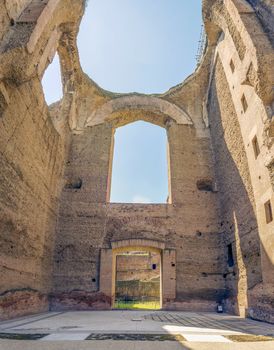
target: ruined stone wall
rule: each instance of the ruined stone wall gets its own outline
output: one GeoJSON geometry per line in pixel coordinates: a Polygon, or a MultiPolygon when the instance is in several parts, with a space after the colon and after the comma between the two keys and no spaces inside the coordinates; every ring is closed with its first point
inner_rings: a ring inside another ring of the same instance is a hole
{"type": "Polygon", "coordinates": [[[151,300],[159,300],[160,296],[161,255],[158,253],[148,253],[150,254],[137,255],[133,254],[129,255],[117,255],[116,260],[116,272],[115,295],[115,299],[125,300],[136,299],[140,301],[151,300]],[[155,268],[152,267],[154,263],[155,268]]]}
{"type": "Polygon", "coordinates": [[[148,281],[158,277],[160,277],[161,263],[161,259],[160,254],[155,253],[151,255],[117,255],[116,268],[116,281],[126,281],[135,280],[148,281]],[[155,264],[155,268],[153,270],[153,264],[155,264]]]}
{"type": "Polygon", "coordinates": [[[17,86],[11,83],[5,83],[6,92],[9,97],[9,104],[0,118],[0,160],[1,164],[0,181],[0,229],[1,235],[0,244],[1,260],[0,281],[0,317],[5,318],[15,316],[24,313],[36,312],[47,309],[47,294],[51,287],[52,262],[54,235],[54,229],[56,221],[58,197],[56,189],[62,173],[64,150],[60,137],[54,128],[47,109],[39,79],[35,79],[17,86]]]}
{"type": "Polygon", "coordinates": [[[106,307],[104,298],[95,296],[100,294],[99,277],[100,271],[99,260],[101,248],[110,248],[113,241],[140,238],[163,241],[167,248],[175,248],[177,256],[176,268],[177,274],[177,288],[176,307],[189,308],[201,307],[212,310],[216,307],[216,302],[224,298],[223,255],[222,244],[218,222],[217,199],[213,189],[204,192],[197,188],[197,181],[203,178],[210,178],[214,184],[212,169],[213,164],[209,138],[198,138],[193,127],[172,123],[167,129],[170,153],[170,161],[172,204],[123,204],[107,203],[107,187],[112,157],[112,144],[113,130],[110,122],[99,125],[87,128],[83,133],[73,136],[65,174],[65,178],[58,223],[55,257],[54,288],[52,303],[54,309],[68,308],[75,306],[77,298],[85,298],[78,307],[87,308],[98,307],[99,298],[106,307]],[[76,186],[68,185],[74,182],[76,186]]]}
{"type": "Polygon", "coordinates": [[[98,282],[100,246],[102,248],[106,229],[107,212],[108,208],[106,204],[107,191],[107,187],[112,130],[111,125],[101,125],[86,130],[84,134],[80,135],[73,135],[70,148],[69,156],[66,163],[65,176],[63,183],[63,190],[61,196],[61,204],[56,235],[55,263],[54,280],[54,292],[60,292],[78,290],[84,290],[90,292],[94,292],[98,290],[98,282]]]}
{"type": "Polygon", "coordinates": [[[134,280],[128,280],[120,281],[122,280],[116,282],[115,299],[117,301],[128,302],[133,301],[146,302],[146,301],[150,302],[159,303],[160,299],[160,277],[150,281],[134,280]]]}
{"type": "MultiPolygon", "coordinates": [[[[83,2],[72,0],[0,0],[0,261],[0,318],[47,310],[49,294],[52,309],[81,309],[110,308],[112,298],[101,292],[100,279],[102,249],[111,250],[112,243],[120,240],[137,239],[155,241],[165,246],[163,252],[170,255],[165,267],[171,276],[173,289],[176,274],[176,299],[171,288],[163,307],[183,309],[214,310],[217,302],[223,302],[229,311],[274,323],[273,307],[274,279],[274,221],[266,221],[265,203],[269,201],[274,209],[273,46],[273,14],[270,0],[203,0],[203,11],[208,40],[207,50],[197,71],[185,81],[164,94],[151,96],[134,94],[120,95],[104,91],[82,72],[76,42],[80,19],[83,14],[83,2]],[[114,128],[142,119],[166,128],[169,145],[170,185],[170,203],[153,205],[108,203],[110,190],[114,128]],[[64,96],[62,101],[48,109],[45,103],[40,80],[57,49],[60,56],[64,96]],[[259,153],[254,157],[254,137],[258,141],[259,153]],[[64,158],[66,162],[64,177],[62,172],[64,158]],[[69,153],[65,153],[67,141],[69,145],[69,153]],[[231,252],[234,259],[234,267],[231,261],[231,252]]],[[[111,275],[111,266],[106,269],[111,275]]]]}
{"type": "Polygon", "coordinates": [[[252,5],[256,12],[259,19],[262,24],[265,31],[265,32],[274,46],[274,25],[273,21],[274,11],[274,5],[272,0],[248,0],[248,2],[252,5]]]}
{"type": "Polygon", "coordinates": [[[227,305],[228,309],[240,314],[272,322],[274,318],[272,309],[274,284],[273,225],[273,220],[268,221],[266,216],[265,203],[269,202],[273,209],[273,188],[271,184],[271,165],[273,161],[273,135],[271,130],[273,122],[271,105],[273,101],[271,90],[273,83],[273,76],[270,72],[273,65],[273,50],[268,36],[264,27],[253,8],[246,2],[241,2],[237,0],[225,0],[225,7],[218,8],[215,12],[215,20],[223,30],[220,34],[212,64],[210,88],[208,94],[208,115],[213,145],[223,221],[224,235],[224,241],[227,246],[226,259],[230,261],[227,265],[226,277],[228,294],[227,305]],[[233,267],[229,258],[232,250],[235,266],[233,267]]]}
{"type": "Polygon", "coordinates": [[[78,95],[78,104],[73,115],[74,133],[69,154],[58,222],[52,307],[58,309],[75,307],[86,308],[109,306],[111,301],[100,292],[100,248],[110,249],[112,241],[141,238],[165,242],[166,249],[176,249],[176,300],[166,301],[165,307],[213,309],[217,302],[225,301],[228,310],[273,322],[271,307],[273,300],[274,277],[273,269],[274,257],[273,222],[266,222],[264,203],[269,200],[273,204],[273,76],[271,72],[273,65],[273,49],[270,42],[271,31],[269,17],[264,14],[261,19],[257,7],[262,9],[262,2],[252,2],[252,8],[247,1],[232,0],[216,1],[204,1],[204,16],[208,39],[207,51],[198,70],[183,83],[158,96],[119,96],[103,91],[85,77],[82,81],[82,90],[78,95]],[[113,130],[117,127],[139,119],[143,119],[165,127],[168,132],[170,172],[170,203],[165,205],[108,204],[113,144],[113,130]],[[253,137],[257,138],[260,154],[254,157],[253,137]],[[235,266],[227,266],[227,261],[232,252],[235,266]],[[213,168],[211,140],[214,154],[216,179],[213,168]]]}
{"type": "MultiPolygon", "coordinates": [[[[1,164],[0,179],[0,301],[0,318],[8,318],[48,310],[48,295],[52,286],[52,268],[54,244],[59,198],[59,187],[64,165],[66,139],[65,126],[62,137],[54,126],[49,109],[45,101],[41,83],[41,79],[45,70],[57,49],[59,38],[62,32],[57,33],[57,28],[62,22],[70,19],[75,13],[58,6],[61,2],[49,0],[37,1],[0,1],[0,144],[0,160],[1,164]]],[[[63,108],[59,108],[59,119],[63,108]]],[[[77,8],[82,9],[79,2],[77,8]]]]}
{"type": "Polygon", "coordinates": [[[2,39],[5,33],[8,29],[9,27],[14,25],[14,23],[18,17],[24,9],[31,1],[32,0],[15,0],[11,1],[7,0],[1,0],[0,3],[0,40],[2,39]]]}
{"type": "Polygon", "coordinates": [[[225,273],[226,277],[226,286],[228,290],[229,298],[227,302],[228,310],[238,313],[247,307],[247,299],[249,290],[262,280],[260,253],[260,244],[258,232],[258,226],[255,211],[254,195],[251,183],[249,170],[240,128],[224,71],[220,60],[218,60],[216,66],[210,92],[209,109],[210,123],[211,127],[219,195],[221,203],[222,219],[222,224],[225,246],[232,245],[233,257],[235,265],[229,267],[228,262],[228,247],[225,252],[225,257],[227,268],[225,273]]]}

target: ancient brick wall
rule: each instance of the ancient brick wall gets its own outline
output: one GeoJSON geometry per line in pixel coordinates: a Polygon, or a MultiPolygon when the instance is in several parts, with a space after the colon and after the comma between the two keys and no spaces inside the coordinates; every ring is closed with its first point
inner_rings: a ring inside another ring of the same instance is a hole
{"type": "MultiPolygon", "coordinates": [[[[199,67],[186,81],[161,95],[153,96],[135,94],[119,95],[102,90],[81,69],[76,40],[84,2],[71,0],[16,0],[12,1],[2,0],[0,4],[0,267],[0,319],[48,309],[48,295],[53,309],[81,309],[110,308],[112,296],[102,293],[100,283],[101,257],[111,260],[112,242],[131,239],[158,242],[168,275],[165,308],[214,310],[217,302],[223,302],[229,311],[274,323],[273,307],[274,279],[274,221],[267,218],[266,204],[274,205],[273,52],[273,14],[270,0],[203,0],[203,12],[208,41],[207,49],[199,67]],[[110,187],[114,128],[141,119],[154,123],[166,129],[169,145],[170,181],[170,201],[166,204],[120,204],[108,202],[110,187]],[[49,109],[45,103],[40,79],[57,49],[61,59],[64,98],[49,109]]],[[[101,281],[105,282],[112,272],[112,266],[106,266],[107,273],[101,281]]]]}
{"type": "Polygon", "coordinates": [[[149,300],[160,300],[161,266],[161,255],[158,253],[151,253],[142,254],[117,255],[116,260],[116,275],[115,298],[128,301],[130,299],[142,301],[149,300]]]}
{"type": "Polygon", "coordinates": [[[111,143],[112,129],[110,125],[100,125],[93,128],[89,128],[82,135],[73,135],[70,147],[69,156],[66,162],[65,175],[63,182],[63,190],[61,196],[61,204],[56,235],[55,263],[54,282],[54,292],[64,291],[81,290],[92,292],[98,291],[98,280],[100,248],[103,246],[104,237],[106,230],[107,211],[108,209],[106,203],[109,162],[111,143]]]}
{"type": "Polygon", "coordinates": [[[45,103],[40,81],[36,79],[32,80],[17,86],[10,83],[5,85],[5,90],[9,97],[9,104],[0,118],[0,160],[1,164],[0,181],[0,229],[1,233],[0,248],[1,253],[0,288],[0,305],[1,317],[8,317],[23,313],[47,309],[47,297],[42,296],[47,294],[51,289],[52,260],[54,236],[54,230],[56,221],[58,197],[57,187],[62,173],[64,151],[60,136],[54,128],[45,103]],[[15,302],[17,294],[19,299],[15,302]],[[10,305],[7,309],[4,305],[10,305]]]}
{"type": "Polygon", "coordinates": [[[262,24],[266,34],[267,34],[272,43],[273,46],[274,44],[274,25],[273,21],[274,11],[274,5],[272,0],[248,0],[248,1],[254,8],[260,21],[262,24]]]}
{"type": "Polygon", "coordinates": [[[83,133],[73,136],[66,168],[58,224],[55,258],[54,292],[59,301],[59,308],[62,308],[62,294],[64,304],[67,304],[68,293],[78,290],[88,293],[96,293],[100,292],[99,279],[100,268],[99,259],[101,248],[110,248],[113,241],[135,238],[142,238],[163,241],[167,247],[176,248],[177,258],[176,266],[177,274],[177,303],[185,302],[188,307],[195,307],[196,300],[203,303],[211,310],[224,296],[224,282],[222,258],[223,254],[218,215],[217,197],[214,188],[213,164],[210,140],[206,138],[198,138],[193,127],[172,123],[167,130],[169,142],[172,204],[123,204],[107,203],[107,187],[112,155],[112,144],[113,130],[110,122],[96,126],[87,128],[83,133]],[[199,190],[196,182],[201,179],[210,178],[213,184],[211,189],[207,191],[199,190]]]}
{"type": "MultiPolygon", "coordinates": [[[[267,209],[269,205],[273,209],[273,187],[271,171],[273,162],[273,111],[272,107],[273,97],[271,90],[273,83],[273,76],[270,72],[273,65],[273,50],[268,32],[258,16],[258,12],[246,2],[235,0],[225,0],[225,6],[214,10],[216,21],[222,29],[219,36],[212,64],[210,88],[208,94],[208,115],[214,151],[218,184],[220,192],[221,209],[223,213],[224,241],[226,248],[227,269],[226,277],[229,296],[227,304],[228,308],[240,314],[273,322],[274,316],[272,309],[274,284],[274,258],[273,249],[274,245],[273,234],[274,223],[267,209]]],[[[264,16],[266,23],[268,18],[264,16]]]]}
{"type": "MultiPolygon", "coordinates": [[[[1,165],[0,208],[0,318],[7,318],[40,311],[48,310],[48,295],[52,286],[52,271],[53,253],[59,198],[59,190],[64,164],[66,139],[65,126],[62,135],[56,130],[48,107],[45,102],[41,81],[44,72],[58,46],[58,37],[56,28],[63,19],[60,10],[53,13],[58,3],[46,0],[34,1],[0,1],[0,31],[1,35],[0,50],[0,158],[1,165]],[[26,8],[29,17],[20,22],[20,17],[26,8]]],[[[58,118],[62,120],[60,107],[58,118]]],[[[62,12],[69,19],[68,13],[62,12]]]]}
{"type": "Polygon", "coordinates": [[[154,253],[138,255],[130,254],[132,255],[117,255],[116,266],[116,281],[124,281],[135,280],[148,281],[156,278],[160,278],[161,270],[161,258],[160,254],[154,253]],[[152,267],[155,265],[155,268],[152,267]]]}
{"type": "Polygon", "coordinates": [[[216,66],[210,92],[209,107],[210,122],[212,133],[212,138],[216,168],[217,181],[221,204],[222,218],[222,224],[225,245],[227,248],[231,243],[235,266],[229,266],[228,261],[228,248],[225,251],[225,257],[227,268],[225,272],[226,280],[226,286],[228,290],[228,309],[235,312],[239,312],[239,308],[246,308],[249,301],[245,300],[249,290],[262,280],[261,268],[260,247],[257,219],[256,220],[254,197],[246,155],[242,136],[235,109],[232,100],[224,71],[220,60],[217,60],[216,66]]]}
{"type": "Polygon", "coordinates": [[[128,302],[132,301],[145,302],[147,301],[152,302],[160,302],[160,276],[159,278],[150,281],[134,280],[120,281],[116,281],[115,298],[116,301],[128,302]]]}
{"type": "Polygon", "coordinates": [[[14,25],[14,23],[18,17],[24,9],[30,2],[32,0],[15,0],[11,1],[7,0],[1,0],[0,5],[0,40],[2,39],[6,31],[9,27],[14,25]]]}

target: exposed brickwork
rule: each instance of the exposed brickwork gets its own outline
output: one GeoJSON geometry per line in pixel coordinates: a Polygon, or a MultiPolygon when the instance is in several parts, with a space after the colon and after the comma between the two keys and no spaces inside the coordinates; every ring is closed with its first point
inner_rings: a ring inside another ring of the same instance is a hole
{"type": "MultiPolygon", "coordinates": [[[[9,107],[0,120],[1,147],[0,160],[1,167],[0,178],[0,218],[1,241],[0,293],[10,289],[25,288],[31,288],[47,294],[51,287],[51,276],[54,235],[54,229],[57,218],[58,188],[59,180],[62,174],[64,151],[60,137],[54,128],[46,110],[39,80],[34,80],[24,84],[17,88],[11,84],[5,84],[9,95],[9,107]],[[41,94],[33,95],[32,91],[37,91],[41,94]]],[[[20,298],[14,310],[14,315],[20,314],[20,300],[22,300],[23,313],[27,312],[29,304],[25,307],[25,300],[20,298]]],[[[33,308],[38,311],[38,298],[33,304],[33,308]]],[[[15,300],[14,294],[10,294],[11,299],[15,300]]],[[[13,307],[8,313],[12,316],[13,307]]],[[[45,301],[41,301],[44,309],[45,301]]],[[[6,301],[9,295],[5,297],[6,301]]]]}
{"type": "Polygon", "coordinates": [[[50,309],[55,311],[76,310],[86,310],[90,309],[95,310],[110,309],[111,299],[102,293],[94,293],[78,291],[72,291],[74,292],[64,293],[60,294],[56,293],[50,297],[50,309]]]}
{"type": "Polygon", "coordinates": [[[161,259],[160,254],[154,253],[146,253],[143,255],[117,255],[116,268],[116,281],[128,281],[132,280],[149,281],[160,277],[161,263],[161,259]],[[155,265],[155,268],[152,266],[155,265]]]}
{"type": "Polygon", "coordinates": [[[31,0],[16,0],[12,1],[3,0],[0,4],[0,40],[2,39],[4,35],[6,30],[11,26],[12,26],[26,6],[30,3],[31,0]]]}
{"type": "Polygon", "coordinates": [[[209,139],[197,139],[194,131],[191,127],[174,124],[167,129],[170,144],[171,184],[173,205],[160,205],[106,204],[107,192],[107,183],[111,148],[112,128],[110,123],[90,128],[80,135],[73,136],[69,157],[65,174],[67,178],[81,178],[83,186],[79,189],[63,189],[62,200],[60,209],[56,249],[55,282],[55,290],[64,291],[78,289],[89,291],[98,291],[98,278],[100,249],[104,247],[109,248],[112,241],[134,238],[142,238],[163,241],[167,247],[176,247],[177,257],[176,267],[177,275],[177,299],[182,300],[192,293],[192,299],[219,300],[224,297],[224,281],[222,264],[216,262],[222,260],[222,243],[218,231],[217,199],[215,193],[199,191],[196,184],[202,173],[205,177],[213,177],[211,153],[209,139]],[[197,237],[197,231],[201,232],[201,236],[197,237]],[[203,255],[205,260],[200,260],[203,255]]]}
{"type": "MultiPolygon", "coordinates": [[[[258,226],[255,211],[254,196],[252,188],[247,160],[240,128],[235,111],[224,71],[220,60],[218,60],[216,66],[210,94],[209,107],[210,124],[212,129],[212,136],[216,165],[217,182],[220,195],[222,216],[223,220],[222,224],[225,245],[232,244],[235,263],[235,267],[227,267],[226,276],[227,287],[231,290],[229,298],[229,309],[238,312],[234,308],[241,307],[246,308],[249,302],[244,298],[254,286],[262,280],[261,267],[260,248],[258,234],[258,226]],[[237,300],[241,295],[243,300],[237,300]]],[[[224,252],[227,261],[227,251],[224,252]]]]}
{"type": "Polygon", "coordinates": [[[1,319],[8,319],[24,315],[28,315],[30,312],[37,313],[44,312],[48,310],[48,296],[40,293],[34,290],[27,289],[23,290],[16,290],[7,292],[0,295],[0,311],[1,319]]]}
{"type": "Polygon", "coordinates": [[[191,77],[162,95],[150,96],[135,94],[121,95],[102,90],[81,69],[77,47],[77,36],[85,1],[65,0],[16,0],[0,2],[0,231],[0,318],[8,318],[47,309],[49,295],[51,308],[55,310],[111,308],[115,287],[114,272],[116,253],[127,244],[147,247],[160,254],[163,271],[162,280],[162,306],[171,309],[214,310],[221,301],[228,310],[273,323],[274,252],[274,221],[266,220],[265,203],[270,203],[274,209],[273,64],[273,17],[270,0],[203,0],[203,12],[208,41],[207,50],[199,67],[191,77]],[[154,205],[108,203],[110,189],[113,148],[113,136],[115,128],[140,119],[151,122],[166,129],[169,143],[170,195],[168,204],[154,205]],[[64,96],[61,100],[49,108],[45,102],[40,79],[57,49],[60,57],[64,96]],[[255,137],[257,141],[257,153],[254,157],[254,142],[255,137]]]}
{"type": "Polygon", "coordinates": [[[274,9],[273,1],[271,0],[248,0],[248,1],[254,8],[265,30],[265,31],[274,46],[274,25],[273,21],[274,9]]]}

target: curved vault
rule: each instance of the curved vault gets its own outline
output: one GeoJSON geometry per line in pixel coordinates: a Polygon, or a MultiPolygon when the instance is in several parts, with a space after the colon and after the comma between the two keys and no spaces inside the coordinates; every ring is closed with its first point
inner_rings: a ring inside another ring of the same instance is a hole
{"type": "Polygon", "coordinates": [[[103,123],[111,114],[125,110],[133,110],[131,109],[153,112],[163,114],[169,117],[175,121],[179,124],[193,125],[192,121],[188,114],[185,111],[174,104],[164,100],[156,97],[150,96],[130,95],[132,96],[125,96],[111,100],[106,103],[100,108],[92,113],[85,123],[85,127],[97,125],[103,123]]]}

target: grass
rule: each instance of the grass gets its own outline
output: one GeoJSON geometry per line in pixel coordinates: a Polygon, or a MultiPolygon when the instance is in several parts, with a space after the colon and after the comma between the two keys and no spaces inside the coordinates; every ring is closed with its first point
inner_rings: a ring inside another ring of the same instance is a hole
{"type": "Polygon", "coordinates": [[[85,339],[88,340],[100,340],[104,341],[109,340],[138,341],[162,341],[160,342],[167,341],[175,341],[180,342],[185,341],[185,339],[182,335],[178,334],[89,334],[91,335],[85,339]]]}
{"type": "Polygon", "coordinates": [[[160,307],[160,302],[156,301],[131,301],[127,302],[123,301],[116,301],[115,305],[113,306],[117,309],[131,309],[150,310],[158,310],[162,307],[160,307]]]}
{"type": "Polygon", "coordinates": [[[273,341],[274,339],[273,337],[257,335],[245,334],[241,334],[239,335],[226,335],[225,337],[228,339],[233,341],[234,342],[254,342],[269,341],[273,341]]]}

